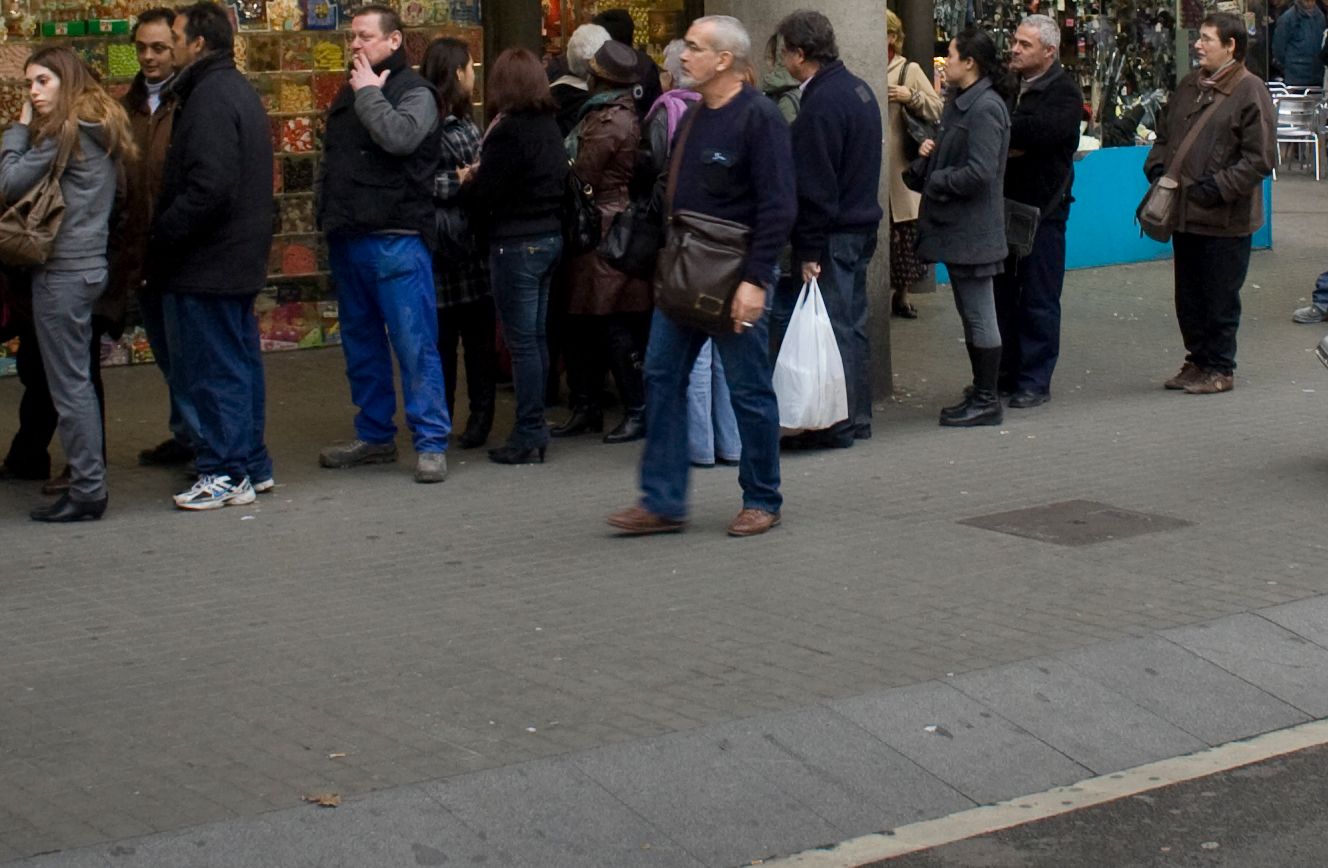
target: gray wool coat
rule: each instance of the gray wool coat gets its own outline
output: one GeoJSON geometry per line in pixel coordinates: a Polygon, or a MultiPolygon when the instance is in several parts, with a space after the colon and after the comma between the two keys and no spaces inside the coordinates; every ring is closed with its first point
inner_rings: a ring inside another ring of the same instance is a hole
{"type": "Polygon", "coordinates": [[[1008,254],[1004,225],[1003,179],[1010,133],[1008,109],[987,78],[983,78],[954,98],[948,100],[942,113],[934,151],[929,158],[917,160],[910,169],[913,184],[922,194],[918,223],[918,256],[925,261],[969,265],[980,265],[1005,261],[1008,254]]]}

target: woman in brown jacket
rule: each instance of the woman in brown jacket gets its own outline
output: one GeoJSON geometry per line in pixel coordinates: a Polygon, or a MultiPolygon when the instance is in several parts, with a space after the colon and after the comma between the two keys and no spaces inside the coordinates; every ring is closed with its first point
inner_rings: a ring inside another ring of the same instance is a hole
{"type": "MultiPolygon", "coordinates": [[[[550,431],[555,438],[603,430],[599,393],[606,355],[626,413],[620,424],[602,438],[609,444],[641,439],[645,435],[642,365],[652,303],[649,284],[616,270],[593,251],[572,258],[569,268],[568,333],[566,352],[573,415],[562,425],[550,431]]],[[[592,186],[605,232],[629,202],[629,188],[637,162],[640,139],[640,127],[631,88],[637,81],[636,52],[621,43],[606,42],[590,62],[590,96],[582,110],[581,118],[566,141],[577,177],[592,186]]]]}
{"type": "Polygon", "coordinates": [[[1262,225],[1262,183],[1275,164],[1275,111],[1265,84],[1243,66],[1248,35],[1241,19],[1229,13],[1213,13],[1204,18],[1194,47],[1200,66],[1182,81],[1170,99],[1144,170],[1152,182],[1167,173],[1178,178],[1182,194],[1177,225],[1173,234],[1176,311],[1187,355],[1181,370],[1164,384],[1166,388],[1199,395],[1226,392],[1233,388],[1237,332],[1241,310],[1239,293],[1248,269],[1252,233],[1262,225]],[[1174,165],[1176,153],[1190,130],[1203,125],[1179,166],[1174,165]]]}

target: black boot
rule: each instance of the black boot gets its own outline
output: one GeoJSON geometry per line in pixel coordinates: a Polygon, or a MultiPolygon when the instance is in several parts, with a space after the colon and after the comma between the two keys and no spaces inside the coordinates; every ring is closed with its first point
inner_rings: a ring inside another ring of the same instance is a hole
{"type": "Polygon", "coordinates": [[[578,403],[573,406],[572,415],[561,425],[551,428],[550,435],[554,437],[568,437],[586,433],[599,433],[603,431],[603,415],[600,409],[587,403],[578,403]]]}
{"type": "MultiPolygon", "coordinates": [[[[974,385],[965,386],[961,399],[958,403],[943,407],[940,412],[941,419],[965,415],[972,403],[975,389],[974,385]]],[[[970,360],[970,368],[976,384],[979,365],[977,354],[981,351],[971,344],[966,342],[966,347],[970,360]]]]}
{"type": "Polygon", "coordinates": [[[972,390],[963,403],[942,411],[939,422],[942,427],[969,427],[999,425],[1003,420],[1003,408],[997,390],[996,382],[999,372],[1001,347],[985,348],[969,347],[969,354],[973,368],[974,382],[972,390]]]}
{"type": "Polygon", "coordinates": [[[621,422],[602,439],[607,444],[630,442],[645,438],[645,408],[642,355],[630,346],[618,340],[613,347],[612,370],[624,407],[625,414],[621,422]]]}
{"type": "Polygon", "coordinates": [[[622,420],[614,429],[604,436],[603,442],[607,444],[623,443],[643,439],[646,433],[645,420],[645,409],[643,405],[638,407],[628,407],[622,420]]]}
{"type": "Polygon", "coordinates": [[[491,430],[494,419],[494,406],[492,402],[485,406],[471,410],[465,429],[458,439],[457,444],[461,449],[473,449],[484,445],[491,430]]]}

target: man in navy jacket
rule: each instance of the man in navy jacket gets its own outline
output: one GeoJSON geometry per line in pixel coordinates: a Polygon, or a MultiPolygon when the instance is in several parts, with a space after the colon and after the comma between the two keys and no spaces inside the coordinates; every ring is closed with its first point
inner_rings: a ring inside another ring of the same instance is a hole
{"type": "MultiPolygon", "coordinates": [[[[869,359],[867,269],[876,247],[878,230],[883,214],[878,197],[882,159],[882,121],[879,103],[871,88],[839,60],[834,31],[828,19],[820,12],[804,10],[789,14],[777,27],[784,66],[802,85],[801,109],[790,130],[796,167],[798,214],[792,235],[794,262],[804,282],[817,278],[843,362],[847,388],[849,417],[831,428],[786,439],[784,445],[792,448],[849,447],[856,439],[870,438],[872,410],[869,359]]],[[[775,300],[781,306],[793,303],[792,296],[775,300]]]]}

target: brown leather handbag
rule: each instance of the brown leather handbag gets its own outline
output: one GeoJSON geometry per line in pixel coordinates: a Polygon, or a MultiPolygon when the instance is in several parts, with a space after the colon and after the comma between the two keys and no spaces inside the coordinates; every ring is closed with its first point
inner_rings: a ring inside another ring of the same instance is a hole
{"type": "Polygon", "coordinates": [[[717,335],[732,331],[731,305],[740,283],[750,241],[751,229],[746,225],[687,210],[674,211],[672,206],[685,144],[699,108],[692,108],[674,144],[665,197],[667,217],[665,243],[658,256],[653,286],[656,307],[676,323],[717,335]]]}
{"type": "Polygon", "coordinates": [[[8,205],[0,216],[0,262],[12,267],[30,267],[44,264],[50,256],[56,236],[62,224],[65,210],[65,202],[59,183],[70,157],[71,146],[62,145],[49,173],[14,203],[8,205]]]}

